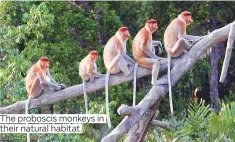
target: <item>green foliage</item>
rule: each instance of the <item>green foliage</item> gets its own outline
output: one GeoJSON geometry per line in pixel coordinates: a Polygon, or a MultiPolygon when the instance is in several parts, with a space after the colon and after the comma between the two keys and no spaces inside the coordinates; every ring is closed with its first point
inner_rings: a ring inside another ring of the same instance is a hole
{"type": "Polygon", "coordinates": [[[155,135],[155,139],[157,140],[164,141],[178,141],[182,142],[191,141],[219,141],[234,140],[235,124],[234,119],[235,121],[235,103],[233,102],[225,105],[223,102],[222,106],[223,106],[220,113],[218,115],[214,112],[210,111],[210,109],[209,105],[205,105],[205,101],[203,101],[199,103],[190,103],[187,110],[187,114],[186,117],[183,111],[183,113],[176,116],[174,116],[167,121],[170,125],[170,129],[164,129],[158,128],[154,129],[151,133],[155,135]]]}
{"type": "MultiPolygon", "coordinates": [[[[168,2],[164,1],[146,2],[141,1],[129,2],[124,1],[120,2],[94,2],[80,1],[73,5],[67,2],[33,1],[26,2],[18,1],[11,2],[5,1],[0,3],[0,106],[6,106],[20,100],[25,100],[27,96],[24,84],[24,79],[29,68],[42,56],[49,56],[51,63],[51,74],[57,81],[65,83],[67,87],[82,83],[78,70],[79,61],[87,55],[90,50],[98,50],[100,57],[97,62],[100,71],[105,74],[106,70],[102,58],[103,49],[105,44],[120,26],[127,26],[130,30],[132,36],[127,43],[127,52],[132,58],[131,51],[131,46],[133,38],[139,29],[143,27],[148,19],[153,18],[157,19],[159,28],[153,35],[153,39],[163,41],[163,35],[167,25],[183,10],[187,10],[193,12],[194,23],[187,28],[187,33],[195,33],[199,35],[207,34],[209,17],[213,13],[218,19],[218,27],[222,26],[233,21],[234,17],[235,2],[218,2],[218,5],[213,6],[213,2],[168,2]],[[100,40],[104,41],[100,44],[100,40]]],[[[190,141],[223,141],[227,137],[234,140],[234,104],[225,105],[220,114],[210,113],[206,103],[186,105],[192,99],[191,95],[194,88],[198,87],[204,96],[209,96],[209,85],[208,78],[210,70],[208,58],[204,58],[196,63],[192,70],[188,73],[173,87],[175,94],[173,99],[176,112],[176,117],[169,117],[169,106],[168,99],[164,99],[159,109],[161,110],[160,118],[168,118],[172,126],[170,130],[160,129],[150,131],[147,141],[163,140],[190,141]]],[[[67,135],[63,134],[32,134],[32,138],[41,142],[48,141],[100,141],[103,136],[109,132],[107,125],[90,125],[84,125],[84,133],[78,135],[74,134],[67,135]]],[[[122,104],[132,105],[132,83],[124,83],[124,84],[109,88],[110,96],[110,109],[112,123],[114,127],[120,122],[123,117],[118,115],[116,111],[118,107],[122,104]]],[[[84,113],[84,99],[81,97],[63,101],[56,104],[54,108],[56,113],[84,113]]],[[[105,99],[104,91],[101,90],[88,95],[89,112],[93,114],[105,114],[105,109],[104,101],[105,99]]],[[[145,96],[151,87],[150,81],[150,77],[145,77],[137,80],[137,103],[145,96]]],[[[229,92],[228,101],[233,99],[235,86],[233,81],[235,64],[232,61],[228,72],[229,92]]],[[[10,141],[25,141],[26,137],[21,134],[1,134],[0,139],[10,139],[10,141]]],[[[47,107],[43,105],[43,111],[47,113],[47,107]]],[[[223,61],[220,60],[220,67],[223,61]]],[[[33,113],[38,111],[32,110],[33,113]]]]}
{"type": "Polygon", "coordinates": [[[210,135],[210,137],[215,139],[217,141],[222,141],[226,139],[235,140],[235,104],[233,101],[232,103],[228,104],[223,104],[223,106],[221,111],[219,114],[213,113],[211,114],[209,122],[210,122],[208,126],[208,130],[207,130],[210,135]]]}

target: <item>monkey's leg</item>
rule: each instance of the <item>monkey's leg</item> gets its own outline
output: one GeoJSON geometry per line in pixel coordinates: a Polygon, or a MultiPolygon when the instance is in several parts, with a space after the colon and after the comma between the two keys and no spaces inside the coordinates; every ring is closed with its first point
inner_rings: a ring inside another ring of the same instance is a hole
{"type": "Polygon", "coordinates": [[[30,101],[32,98],[36,98],[40,96],[43,92],[43,91],[40,87],[40,80],[36,77],[33,82],[30,88],[29,93],[30,95],[26,103],[25,112],[26,113],[28,114],[28,108],[30,101]]]}
{"type": "Polygon", "coordinates": [[[52,83],[48,81],[47,82],[41,83],[40,82],[40,86],[43,90],[47,90],[48,92],[48,90],[57,91],[62,90],[62,86],[60,86],[56,84],[52,83]]]}
{"type": "Polygon", "coordinates": [[[39,78],[36,77],[33,82],[30,88],[29,93],[32,98],[35,98],[41,95],[42,94],[42,90],[40,86],[40,82],[39,78]]]}
{"type": "Polygon", "coordinates": [[[107,70],[113,70],[111,69],[117,65],[118,65],[118,66],[122,72],[123,72],[125,76],[127,76],[132,72],[134,65],[129,71],[127,63],[124,58],[123,58],[121,54],[118,54],[115,58],[114,57],[112,61],[111,61],[107,70]]]}
{"type": "Polygon", "coordinates": [[[153,65],[152,74],[152,79],[151,84],[154,86],[158,85],[157,84],[157,80],[160,68],[160,62],[157,60],[155,60],[153,65]]]}
{"type": "MultiPolygon", "coordinates": [[[[42,106],[41,105],[37,108],[38,114],[42,114],[42,106]]],[[[41,95],[43,95],[45,91],[43,90],[42,89],[41,95]]]]}
{"type": "Polygon", "coordinates": [[[177,57],[181,55],[185,50],[187,50],[191,49],[191,47],[187,40],[183,38],[180,38],[171,49],[171,56],[173,57],[177,57]]]}
{"type": "Polygon", "coordinates": [[[117,56],[113,58],[111,62],[109,64],[107,68],[108,71],[109,69],[109,71],[113,69],[111,68],[114,68],[117,64],[117,63],[121,56],[121,54],[118,54],[117,56]]]}
{"type": "Polygon", "coordinates": [[[142,59],[141,57],[138,61],[138,64],[146,68],[151,69],[152,69],[152,79],[151,84],[154,85],[158,85],[156,84],[159,71],[160,67],[160,61],[159,63],[158,59],[154,59],[142,57],[142,59]]]}
{"type": "Polygon", "coordinates": [[[51,115],[52,113],[53,115],[53,110],[54,104],[49,104],[48,107],[51,115]]]}
{"type": "MultiPolygon", "coordinates": [[[[54,88],[51,87],[49,87],[49,85],[47,85],[48,86],[48,88],[46,88],[47,90],[46,90],[50,96],[51,94],[55,93],[57,90],[55,90],[54,88]]],[[[49,108],[50,114],[53,114],[53,107],[54,107],[54,104],[49,104],[48,107],[49,108]]],[[[65,85],[64,84],[59,84],[58,86],[61,87],[61,90],[65,89],[65,85]]],[[[45,87],[45,86],[44,87],[45,87]]],[[[45,88],[44,88],[45,89],[45,88]]]]}
{"type": "Polygon", "coordinates": [[[130,69],[128,68],[128,64],[127,63],[123,57],[121,55],[118,61],[118,65],[121,70],[124,74],[126,76],[128,76],[131,72],[132,74],[133,68],[134,70],[134,65],[130,64],[129,65],[130,65],[130,69]]]}

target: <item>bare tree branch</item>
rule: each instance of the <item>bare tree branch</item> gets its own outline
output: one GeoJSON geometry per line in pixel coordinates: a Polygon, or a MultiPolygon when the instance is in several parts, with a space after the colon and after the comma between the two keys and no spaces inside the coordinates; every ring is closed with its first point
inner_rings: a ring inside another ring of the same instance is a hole
{"type": "Polygon", "coordinates": [[[168,128],[169,126],[169,124],[168,123],[157,120],[153,120],[152,123],[153,126],[155,126],[163,128],[168,128]]]}
{"type": "MultiPolygon", "coordinates": [[[[82,84],[79,84],[54,93],[50,95],[43,95],[30,101],[29,108],[35,108],[41,106],[45,104],[52,104],[68,99],[74,98],[80,96],[84,97],[83,96],[83,91],[82,84]]],[[[0,114],[13,114],[24,113],[25,106],[26,100],[24,101],[19,101],[11,105],[4,107],[0,108],[0,114]]],[[[133,80],[133,73],[128,76],[124,76],[124,75],[125,74],[121,73],[117,75],[111,75],[110,78],[109,82],[109,86],[113,86],[118,85],[122,83],[128,82],[133,80]]],[[[92,83],[87,83],[86,87],[87,91],[87,93],[95,92],[95,91],[103,89],[105,86],[105,77],[98,79],[92,83]]],[[[145,68],[139,67],[137,75],[137,78],[142,78],[140,77],[151,75],[151,70],[145,68]]],[[[167,59],[163,58],[162,58],[160,62],[161,62],[161,70],[165,70],[167,67],[167,59]]]]}
{"type": "Polygon", "coordinates": [[[234,44],[235,36],[235,24],[231,24],[231,26],[228,38],[226,51],[224,60],[222,69],[220,78],[220,82],[222,82],[223,83],[225,79],[227,74],[227,70],[229,65],[230,57],[231,59],[232,49],[234,44]]]}
{"type": "MultiPolygon", "coordinates": [[[[126,105],[122,105],[118,110],[118,114],[126,116],[115,129],[102,139],[103,142],[114,142],[119,141],[121,137],[131,129],[134,128],[133,126],[138,123],[145,123],[145,125],[152,121],[153,116],[152,113],[146,113],[153,110],[152,108],[157,109],[159,104],[161,100],[165,95],[168,91],[167,79],[167,75],[165,75],[159,79],[157,86],[153,86],[146,96],[141,100],[137,106],[131,107],[126,105]]],[[[192,49],[185,54],[178,58],[172,60],[173,67],[171,71],[171,80],[173,86],[181,79],[185,72],[191,69],[193,65],[201,55],[203,55],[207,50],[209,48],[220,42],[225,41],[228,37],[231,24],[234,24],[234,22],[220,29],[214,31],[195,44],[192,49]]],[[[30,104],[30,108],[37,107],[44,104],[54,104],[54,103],[79,96],[83,94],[81,83],[80,85],[76,85],[50,95],[44,95],[38,98],[32,100],[30,104]]],[[[26,101],[21,101],[6,107],[0,108],[0,113],[20,113],[24,112],[25,104],[26,101]]],[[[122,73],[117,75],[111,75],[109,85],[112,86],[116,85],[133,80],[133,74],[126,77],[122,73]]],[[[90,83],[87,84],[87,93],[96,91],[104,88],[105,77],[97,80],[92,84],[90,83]]],[[[151,70],[140,67],[137,74],[137,78],[143,77],[151,74],[151,70]]],[[[167,61],[165,58],[161,60],[161,70],[165,70],[167,67],[167,61]]],[[[140,136],[140,140],[142,140],[144,136],[140,136]]]]}
{"type": "MultiPolygon", "coordinates": [[[[135,124],[140,122],[142,118],[147,119],[143,116],[149,115],[144,113],[150,108],[157,104],[157,102],[160,103],[161,98],[163,98],[168,91],[167,79],[167,75],[162,76],[159,80],[158,79],[159,85],[155,86],[154,85],[148,93],[137,106],[134,106],[133,109],[139,110],[132,114],[134,115],[127,116],[120,122],[118,126],[114,129],[106,136],[102,139],[102,142],[115,142],[119,141],[121,137],[131,129],[135,124]]],[[[171,76],[172,86],[174,86],[183,76],[187,71],[191,69],[194,64],[200,57],[202,55],[207,51],[207,49],[221,42],[226,40],[228,37],[231,24],[234,24],[235,22],[232,23],[222,28],[216,30],[212,32],[197,43],[194,45],[192,49],[185,54],[178,58],[174,59],[175,63],[171,71],[171,76]]],[[[118,110],[121,112],[126,107],[121,107],[123,108],[118,110]]],[[[152,116],[148,116],[146,117],[150,117],[152,116]]],[[[150,122],[145,122],[148,123],[150,122]]]]}

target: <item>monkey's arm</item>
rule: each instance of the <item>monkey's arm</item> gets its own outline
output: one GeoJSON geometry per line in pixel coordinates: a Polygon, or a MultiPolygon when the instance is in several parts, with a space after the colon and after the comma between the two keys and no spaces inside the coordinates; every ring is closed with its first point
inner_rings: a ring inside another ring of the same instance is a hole
{"type": "Polygon", "coordinates": [[[202,38],[203,37],[198,36],[188,35],[186,33],[186,27],[185,29],[181,26],[179,26],[178,29],[178,38],[183,38],[187,40],[196,41],[202,38]]]}
{"type": "Polygon", "coordinates": [[[47,70],[47,74],[50,78],[51,83],[58,85],[60,84],[56,82],[51,75],[49,71],[50,70],[47,70]]]}
{"type": "Polygon", "coordinates": [[[42,69],[37,69],[40,70],[36,72],[36,76],[38,77],[40,81],[40,85],[41,85],[43,89],[48,90],[54,89],[57,90],[61,90],[61,86],[55,84],[50,82],[51,81],[46,80],[45,73],[44,74],[42,69]]]}
{"type": "Polygon", "coordinates": [[[102,77],[106,75],[101,74],[98,70],[97,64],[95,62],[94,64],[93,75],[94,73],[96,77],[102,77]]]}
{"type": "Polygon", "coordinates": [[[152,41],[153,46],[158,46],[162,47],[162,43],[159,41],[152,41]]]}
{"type": "Polygon", "coordinates": [[[154,46],[152,50],[153,50],[153,53],[155,53],[155,46],[157,46],[159,53],[157,54],[161,54],[163,51],[162,43],[159,41],[152,41],[153,46],[154,46]]]}
{"type": "Polygon", "coordinates": [[[126,54],[124,49],[123,48],[123,47],[116,45],[115,48],[118,53],[118,54],[122,55],[123,58],[127,61],[134,64],[136,62],[132,59],[126,54]]]}
{"type": "Polygon", "coordinates": [[[51,83],[55,84],[62,87],[61,88],[61,89],[65,89],[66,87],[66,85],[65,84],[56,82],[50,74],[49,69],[47,74],[49,75],[51,83]]]}
{"type": "MultiPolygon", "coordinates": [[[[140,47],[140,49],[146,53],[149,57],[153,59],[157,59],[158,57],[148,48],[147,47],[143,42],[141,42],[140,47]]],[[[150,46],[150,45],[149,44],[149,46],[150,46]]]]}
{"type": "Polygon", "coordinates": [[[134,65],[135,61],[134,60],[130,58],[127,54],[123,53],[125,54],[122,54],[124,59],[128,62],[133,63],[134,65]]]}
{"type": "Polygon", "coordinates": [[[189,35],[183,34],[185,35],[180,35],[179,38],[185,38],[187,40],[197,41],[198,40],[204,37],[197,36],[189,35]]]}

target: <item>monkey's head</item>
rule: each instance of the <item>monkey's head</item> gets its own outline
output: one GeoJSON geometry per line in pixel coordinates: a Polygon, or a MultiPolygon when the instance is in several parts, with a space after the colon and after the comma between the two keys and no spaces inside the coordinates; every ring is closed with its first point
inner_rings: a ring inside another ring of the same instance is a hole
{"type": "Polygon", "coordinates": [[[184,11],[180,14],[181,16],[185,21],[187,25],[191,24],[193,21],[191,12],[187,11],[184,11]]]}
{"type": "Polygon", "coordinates": [[[42,69],[49,68],[50,63],[49,58],[45,57],[41,57],[38,61],[38,65],[41,66],[42,69]]]}
{"type": "Polygon", "coordinates": [[[89,54],[91,59],[93,60],[97,60],[98,58],[98,52],[95,50],[91,51],[89,54]]]}
{"type": "Polygon", "coordinates": [[[153,19],[149,19],[151,20],[148,20],[146,24],[147,24],[147,25],[151,31],[151,32],[155,32],[158,28],[157,20],[153,19]]]}
{"type": "Polygon", "coordinates": [[[118,31],[124,40],[126,40],[131,36],[127,27],[122,27],[118,29],[118,31]]]}

